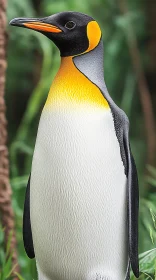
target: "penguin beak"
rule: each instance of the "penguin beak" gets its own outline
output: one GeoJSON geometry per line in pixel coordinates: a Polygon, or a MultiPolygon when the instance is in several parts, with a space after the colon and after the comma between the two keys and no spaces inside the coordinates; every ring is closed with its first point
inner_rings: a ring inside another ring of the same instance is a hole
{"type": "Polygon", "coordinates": [[[59,33],[63,31],[62,30],[56,26],[48,23],[46,21],[47,18],[40,19],[28,18],[16,18],[12,20],[11,20],[9,24],[13,26],[24,27],[26,28],[35,30],[41,32],[59,33]]]}

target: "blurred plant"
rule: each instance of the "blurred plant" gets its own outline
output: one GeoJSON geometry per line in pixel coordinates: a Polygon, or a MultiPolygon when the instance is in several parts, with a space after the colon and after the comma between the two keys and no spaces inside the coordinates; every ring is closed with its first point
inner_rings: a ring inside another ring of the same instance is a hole
{"type": "MultiPolygon", "coordinates": [[[[155,280],[156,278],[156,248],[151,250],[150,250],[143,253],[139,255],[140,273],[140,275],[139,280],[155,280]]],[[[136,280],[136,279],[132,274],[131,276],[131,280],[136,280]]]]}
{"type": "Polygon", "coordinates": [[[12,232],[10,232],[7,244],[6,251],[3,250],[4,238],[4,234],[5,230],[0,227],[0,280],[9,280],[14,279],[18,277],[19,280],[24,280],[20,274],[16,272],[14,274],[14,272],[16,269],[17,264],[15,264],[12,268],[12,259],[13,253],[11,250],[11,246],[12,232]]]}

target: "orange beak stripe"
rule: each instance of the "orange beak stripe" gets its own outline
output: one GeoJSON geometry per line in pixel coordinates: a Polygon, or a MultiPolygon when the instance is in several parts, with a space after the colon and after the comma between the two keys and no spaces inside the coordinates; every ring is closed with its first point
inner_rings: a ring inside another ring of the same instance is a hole
{"type": "Polygon", "coordinates": [[[63,31],[57,27],[53,25],[48,24],[39,22],[31,22],[27,23],[24,23],[22,24],[28,28],[35,30],[48,32],[59,33],[63,31]]]}

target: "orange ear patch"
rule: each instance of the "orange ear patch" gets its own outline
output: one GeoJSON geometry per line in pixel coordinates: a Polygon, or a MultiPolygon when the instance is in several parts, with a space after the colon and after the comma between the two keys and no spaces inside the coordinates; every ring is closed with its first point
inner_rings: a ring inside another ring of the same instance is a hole
{"type": "Polygon", "coordinates": [[[30,22],[28,23],[27,23],[22,24],[28,28],[39,31],[44,31],[46,32],[59,33],[63,31],[56,26],[40,22],[30,22]]]}
{"type": "Polygon", "coordinates": [[[92,21],[88,23],[87,28],[87,35],[89,42],[89,46],[86,52],[88,52],[94,49],[98,44],[101,38],[101,30],[97,22],[96,21],[92,21]]]}

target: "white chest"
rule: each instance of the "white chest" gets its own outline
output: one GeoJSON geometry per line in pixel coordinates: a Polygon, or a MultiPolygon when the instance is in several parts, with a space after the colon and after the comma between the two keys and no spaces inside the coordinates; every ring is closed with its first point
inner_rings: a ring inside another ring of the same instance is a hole
{"type": "Polygon", "coordinates": [[[53,279],[53,275],[57,275],[56,279],[63,280],[103,279],[116,280],[123,280],[126,272],[128,256],[126,242],[126,177],[124,173],[124,167],[121,160],[119,144],[116,137],[114,128],[113,119],[110,110],[96,109],[92,107],[87,110],[82,108],[78,110],[69,108],[51,112],[44,109],[40,122],[33,160],[32,166],[31,185],[31,219],[33,236],[36,255],[39,266],[44,274],[45,271],[48,279],[53,279]],[[97,273],[106,278],[96,278],[97,273]]]}

